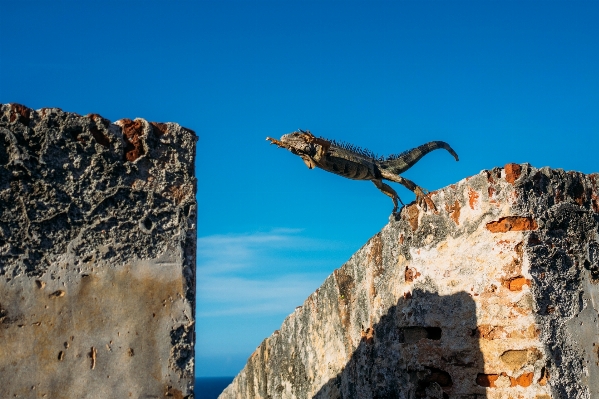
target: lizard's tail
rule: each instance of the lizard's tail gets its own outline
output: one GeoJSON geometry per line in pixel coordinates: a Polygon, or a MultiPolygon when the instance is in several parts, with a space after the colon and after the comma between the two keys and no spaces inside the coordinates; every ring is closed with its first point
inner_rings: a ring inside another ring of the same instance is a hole
{"type": "Polygon", "coordinates": [[[432,141],[427,143],[406,152],[395,158],[389,159],[380,163],[381,168],[396,174],[399,174],[409,169],[423,157],[430,152],[439,149],[445,149],[458,161],[459,159],[457,154],[450,146],[450,145],[442,141],[432,141]]]}

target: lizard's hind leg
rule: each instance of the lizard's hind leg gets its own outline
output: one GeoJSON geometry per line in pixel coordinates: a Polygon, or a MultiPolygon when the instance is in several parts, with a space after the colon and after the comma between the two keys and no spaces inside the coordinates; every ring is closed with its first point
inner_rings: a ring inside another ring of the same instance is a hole
{"type": "Polygon", "coordinates": [[[416,194],[416,203],[426,211],[429,206],[433,211],[436,211],[436,207],[430,198],[427,190],[420,187],[410,180],[397,175],[384,171],[383,170],[382,174],[385,179],[396,182],[402,185],[416,194]]]}
{"type": "Polygon", "coordinates": [[[390,197],[392,199],[394,206],[392,213],[395,214],[397,210],[398,206],[398,199],[402,206],[404,205],[403,203],[394,189],[388,185],[382,182],[382,180],[378,179],[372,179],[373,184],[386,195],[390,197]]]}

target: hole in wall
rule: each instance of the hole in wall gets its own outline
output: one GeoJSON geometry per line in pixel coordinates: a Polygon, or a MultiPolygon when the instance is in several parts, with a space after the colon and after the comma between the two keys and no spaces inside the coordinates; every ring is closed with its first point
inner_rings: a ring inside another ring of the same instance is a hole
{"type": "Polygon", "coordinates": [[[415,343],[421,340],[421,339],[440,340],[442,335],[442,329],[438,327],[430,327],[412,326],[407,327],[400,328],[399,341],[401,343],[410,344],[415,343]]]}
{"type": "Polygon", "coordinates": [[[148,230],[151,230],[153,226],[153,222],[147,217],[146,217],[143,222],[144,227],[148,230]]]}

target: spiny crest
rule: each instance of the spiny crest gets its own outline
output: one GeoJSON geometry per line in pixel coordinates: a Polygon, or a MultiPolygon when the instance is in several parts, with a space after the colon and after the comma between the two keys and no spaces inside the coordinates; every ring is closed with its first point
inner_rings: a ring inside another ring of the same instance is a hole
{"type": "Polygon", "coordinates": [[[360,155],[378,160],[380,157],[369,149],[362,148],[349,143],[323,138],[325,140],[329,141],[332,145],[360,155]]]}
{"type": "Polygon", "coordinates": [[[341,148],[345,150],[350,151],[363,156],[371,158],[377,161],[389,161],[397,159],[405,155],[408,151],[403,152],[398,154],[394,154],[387,156],[381,156],[375,153],[368,149],[362,148],[349,143],[333,140],[322,137],[319,138],[330,142],[334,146],[341,148]]]}

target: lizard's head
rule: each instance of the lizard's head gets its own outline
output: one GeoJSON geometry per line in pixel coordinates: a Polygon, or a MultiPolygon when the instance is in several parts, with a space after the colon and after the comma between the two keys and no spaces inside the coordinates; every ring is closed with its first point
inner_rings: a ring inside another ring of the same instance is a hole
{"type": "Polygon", "coordinates": [[[278,145],[280,147],[285,148],[296,155],[302,156],[303,155],[313,156],[316,152],[316,144],[314,141],[315,137],[308,131],[303,131],[298,131],[283,135],[280,140],[278,140],[268,137],[267,140],[274,144],[278,145]]]}
{"type": "Polygon", "coordinates": [[[315,144],[311,140],[314,136],[309,132],[298,131],[286,134],[281,137],[281,142],[292,152],[297,155],[301,155],[303,154],[307,155],[312,156],[316,153],[316,148],[315,144]]]}
{"type": "Polygon", "coordinates": [[[266,139],[272,143],[280,147],[285,148],[294,154],[300,156],[306,165],[311,169],[317,166],[318,159],[325,155],[331,146],[330,142],[321,138],[317,138],[308,131],[299,130],[295,132],[283,135],[280,141],[269,137],[266,139]]]}

